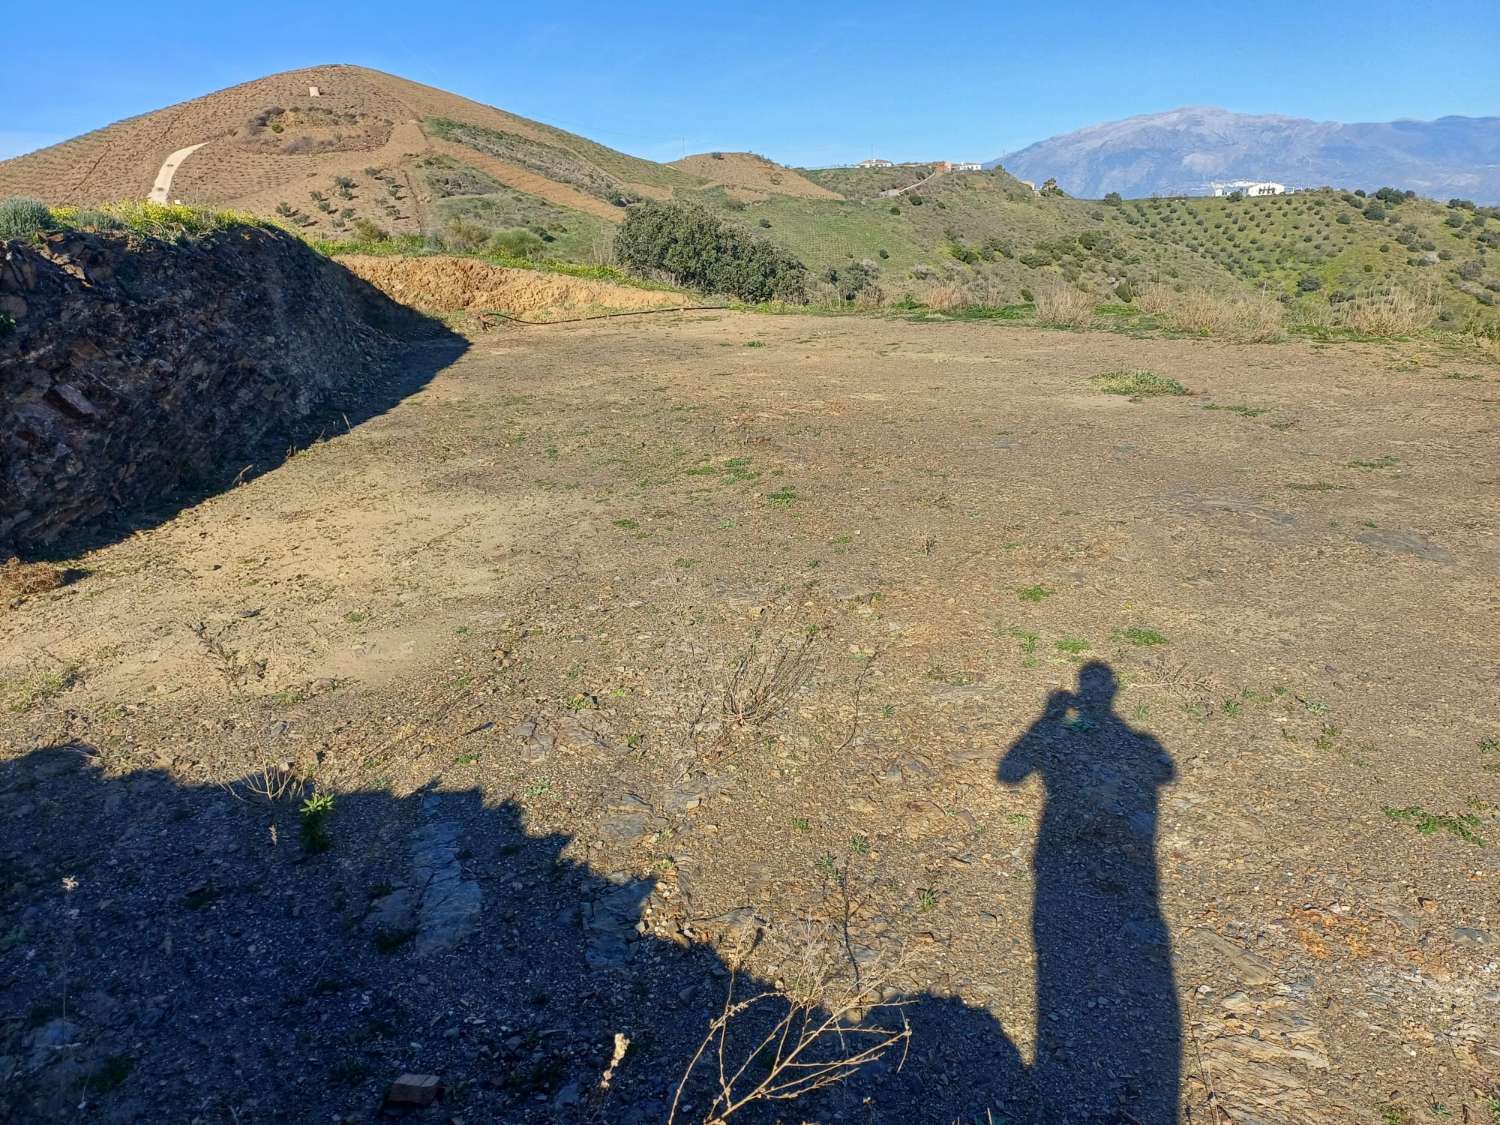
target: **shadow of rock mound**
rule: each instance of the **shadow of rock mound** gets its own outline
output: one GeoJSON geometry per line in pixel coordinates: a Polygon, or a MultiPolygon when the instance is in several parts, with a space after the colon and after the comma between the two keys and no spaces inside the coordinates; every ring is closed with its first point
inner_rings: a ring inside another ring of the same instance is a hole
{"type": "MultiPolygon", "coordinates": [[[[0,1026],[0,1115],[9,1120],[324,1120],[373,1121],[387,1085],[405,1071],[440,1075],[447,1088],[441,1119],[520,1122],[663,1122],[687,1062],[723,1003],[731,972],[718,951],[743,937],[744,925],[727,925],[716,947],[711,921],[699,925],[709,942],[666,941],[647,923],[665,894],[654,878],[594,870],[570,857],[567,837],[526,833],[524,809],[509,802],[487,806],[474,790],[342,793],[312,839],[298,810],[308,789],[275,770],[227,785],[183,786],[161,771],[114,772],[94,748],[75,743],[48,747],[0,764],[0,1002],[13,1017],[0,1026]],[[619,1033],[631,1042],[606,1091],[600,1085],[619,1033]]],[[[988,1012],[923,995],[870,1018],[911,1021],[912,1052],[894,1051],[841,1085],[796,1101],[799,1120],[949,1121],[1026,1104],[1024,1075],[1016,1052],[988,1012]]],[[[715,1091],[706,1068],[685,1090],[678,1121],[700,1121],[715,1091]]],[[[748,1106],[733,1119],[760,1123],[784,1117],[791,1103],[748,1106]]],[[[767,990],[746,973],[735,984],[737,998],[767,990]]]]}

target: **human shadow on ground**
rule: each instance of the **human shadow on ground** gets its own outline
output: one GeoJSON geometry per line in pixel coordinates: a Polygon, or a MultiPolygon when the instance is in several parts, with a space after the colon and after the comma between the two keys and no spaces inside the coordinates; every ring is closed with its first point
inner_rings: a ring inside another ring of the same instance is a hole
{"type": "MultiPolygon", "coordinates": [[[[666,1120],[679,1077],[725,998],[730,947],[764,922],[765,903],[716,918],[681,915],[685,893],[588,862],[594,841],[528,833],[518,804],[486,805],[479,790],[341,793],[315,832],[299,811],[300,782],[272,801],[260,774],[228,786],[180,783],[160,770],[105,770],[109,754],[75,742],[42,748],[0,765],[0,1119],[24,1120],[375,1121],[386,1085],[403,1072],[440,1074],[448,1088],[441,1108],[411,1111],[417,1120],[656,1123],[666,1120]],[[606,1090],[599,1089],[619,1033],[632,1044],[606,1090]],[[678,937],[678,922],[709,942],[678,937]]],[[[1037,771],[1049,787],[1036,858],[1040,1062],[1030,1072],[992,1012],[948,996],[890,996],[905,1007],[875,1010],[871,1020],[910,1022],[910,1052],[888,1054],[845,1083],[795,1102],[749,1106],[734,1121],[1173,1121],[1177,1015],[1150,854],[1155,789],[1170,772],[1158,747],[1109,714],[1103,672],[1089,668],[1079,693],[1060,693],[1001,763],[1007,782],[1037,771]]],[[[678,1121],[700,1121],[714,1090],[712,1066],[694,1072],[678,1121]]],[[[767,989],[767,983],[741,976],[737,996],[767,989]]]]}
{"type": "Polygon", "coordinates": [[[1177,1118],[1181,1027],[1168,930],[1160,906],[1155,852],[1158,791],[1174,778],[1172,760],[1157,740],[1132,728],[1114,712],[1117,681],[1108,665],[1093,661],[1080,668],[1077,691],[1055,691],[1047,698],[1042,714],[1003,756],[998,769],[1000,782],[1014,785],[1037,773],[1047,790],[1034,856],[1032,930],[1036,955],[1037,1031],[1031,1077],[1045,1105],[1058,1108],[1060,1120],[1171,1122],[1177,1118]]]}

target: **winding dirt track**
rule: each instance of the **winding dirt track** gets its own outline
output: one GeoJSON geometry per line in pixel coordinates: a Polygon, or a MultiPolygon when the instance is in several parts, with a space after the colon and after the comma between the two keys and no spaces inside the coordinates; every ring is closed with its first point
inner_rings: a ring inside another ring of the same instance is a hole
{"type": "Polygon", "coordinates": [[[170,154],[162,164],[148,198],[153,201],[165,203],[169,201],[169,193],[176,170],[189,156],[209,142],[200,142],[178,150],[170,154]]]}

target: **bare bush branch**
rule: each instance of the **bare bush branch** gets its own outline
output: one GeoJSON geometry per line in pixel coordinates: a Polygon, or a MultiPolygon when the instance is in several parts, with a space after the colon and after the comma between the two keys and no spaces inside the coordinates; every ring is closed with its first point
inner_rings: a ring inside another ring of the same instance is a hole
{"type": "Polygon", "coordinates": [[[723,1009],[710,1025],[684,1072],[674,1096],[667,1125],[676,1125],[687,1083],[706,1060],[711,1058],[716,1091],[701,1120],[706,1125],[720,1125],[740,1110],[757,1101],[786,1101],[844,1081],[864,1066],[900,1047],[903,1063],[912,1032],[900,1004],[881,1000],[888,974],[874,971],[848,981],[833,971],[823,943],[807,942],[803,971],[787,984],[737,999],[738,966],[733,967],[723,1009]],[[871,1014],[884,1009],[900,1012],[900,1027],[867,1022],[871,1014]]]}
{"type": "Polygon", "coordinates": [[[724,718],[738,725],[760,725],[781,711],[812,676],[817,664],[811,652],[817,634],[808,631],[794,647],[782,642],[773,658],[765,661],[756,661],[754,648],[737,663],[730,682],[724,691],[722,711],[724,718]]]}

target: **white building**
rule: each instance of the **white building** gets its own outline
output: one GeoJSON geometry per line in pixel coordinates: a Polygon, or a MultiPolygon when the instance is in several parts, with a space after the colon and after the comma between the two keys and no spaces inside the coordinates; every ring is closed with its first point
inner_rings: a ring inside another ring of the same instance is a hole
{"type": "Polygon", "coordinates": [[[978,172],[982,170],[982,165],[977,162],[954,162],[952,165],[952,171],[957,172],[978,172]]]}
{"type": "Polygon", "coordinates": [[[894,166],[890,160],[872,157],[858,162],[857,167],[862,168],[889,168],[894,166]]]}
{"type": "Polygon", "coordinates": [[[1248,197],[1281,195],[1286,193],[1286,186],[1280,183],[1272,182],[1235,181],[1226,183],[1213,183],[1214,196],[1220,197],[1225,196],[1237,191],[1248,197]]]}

